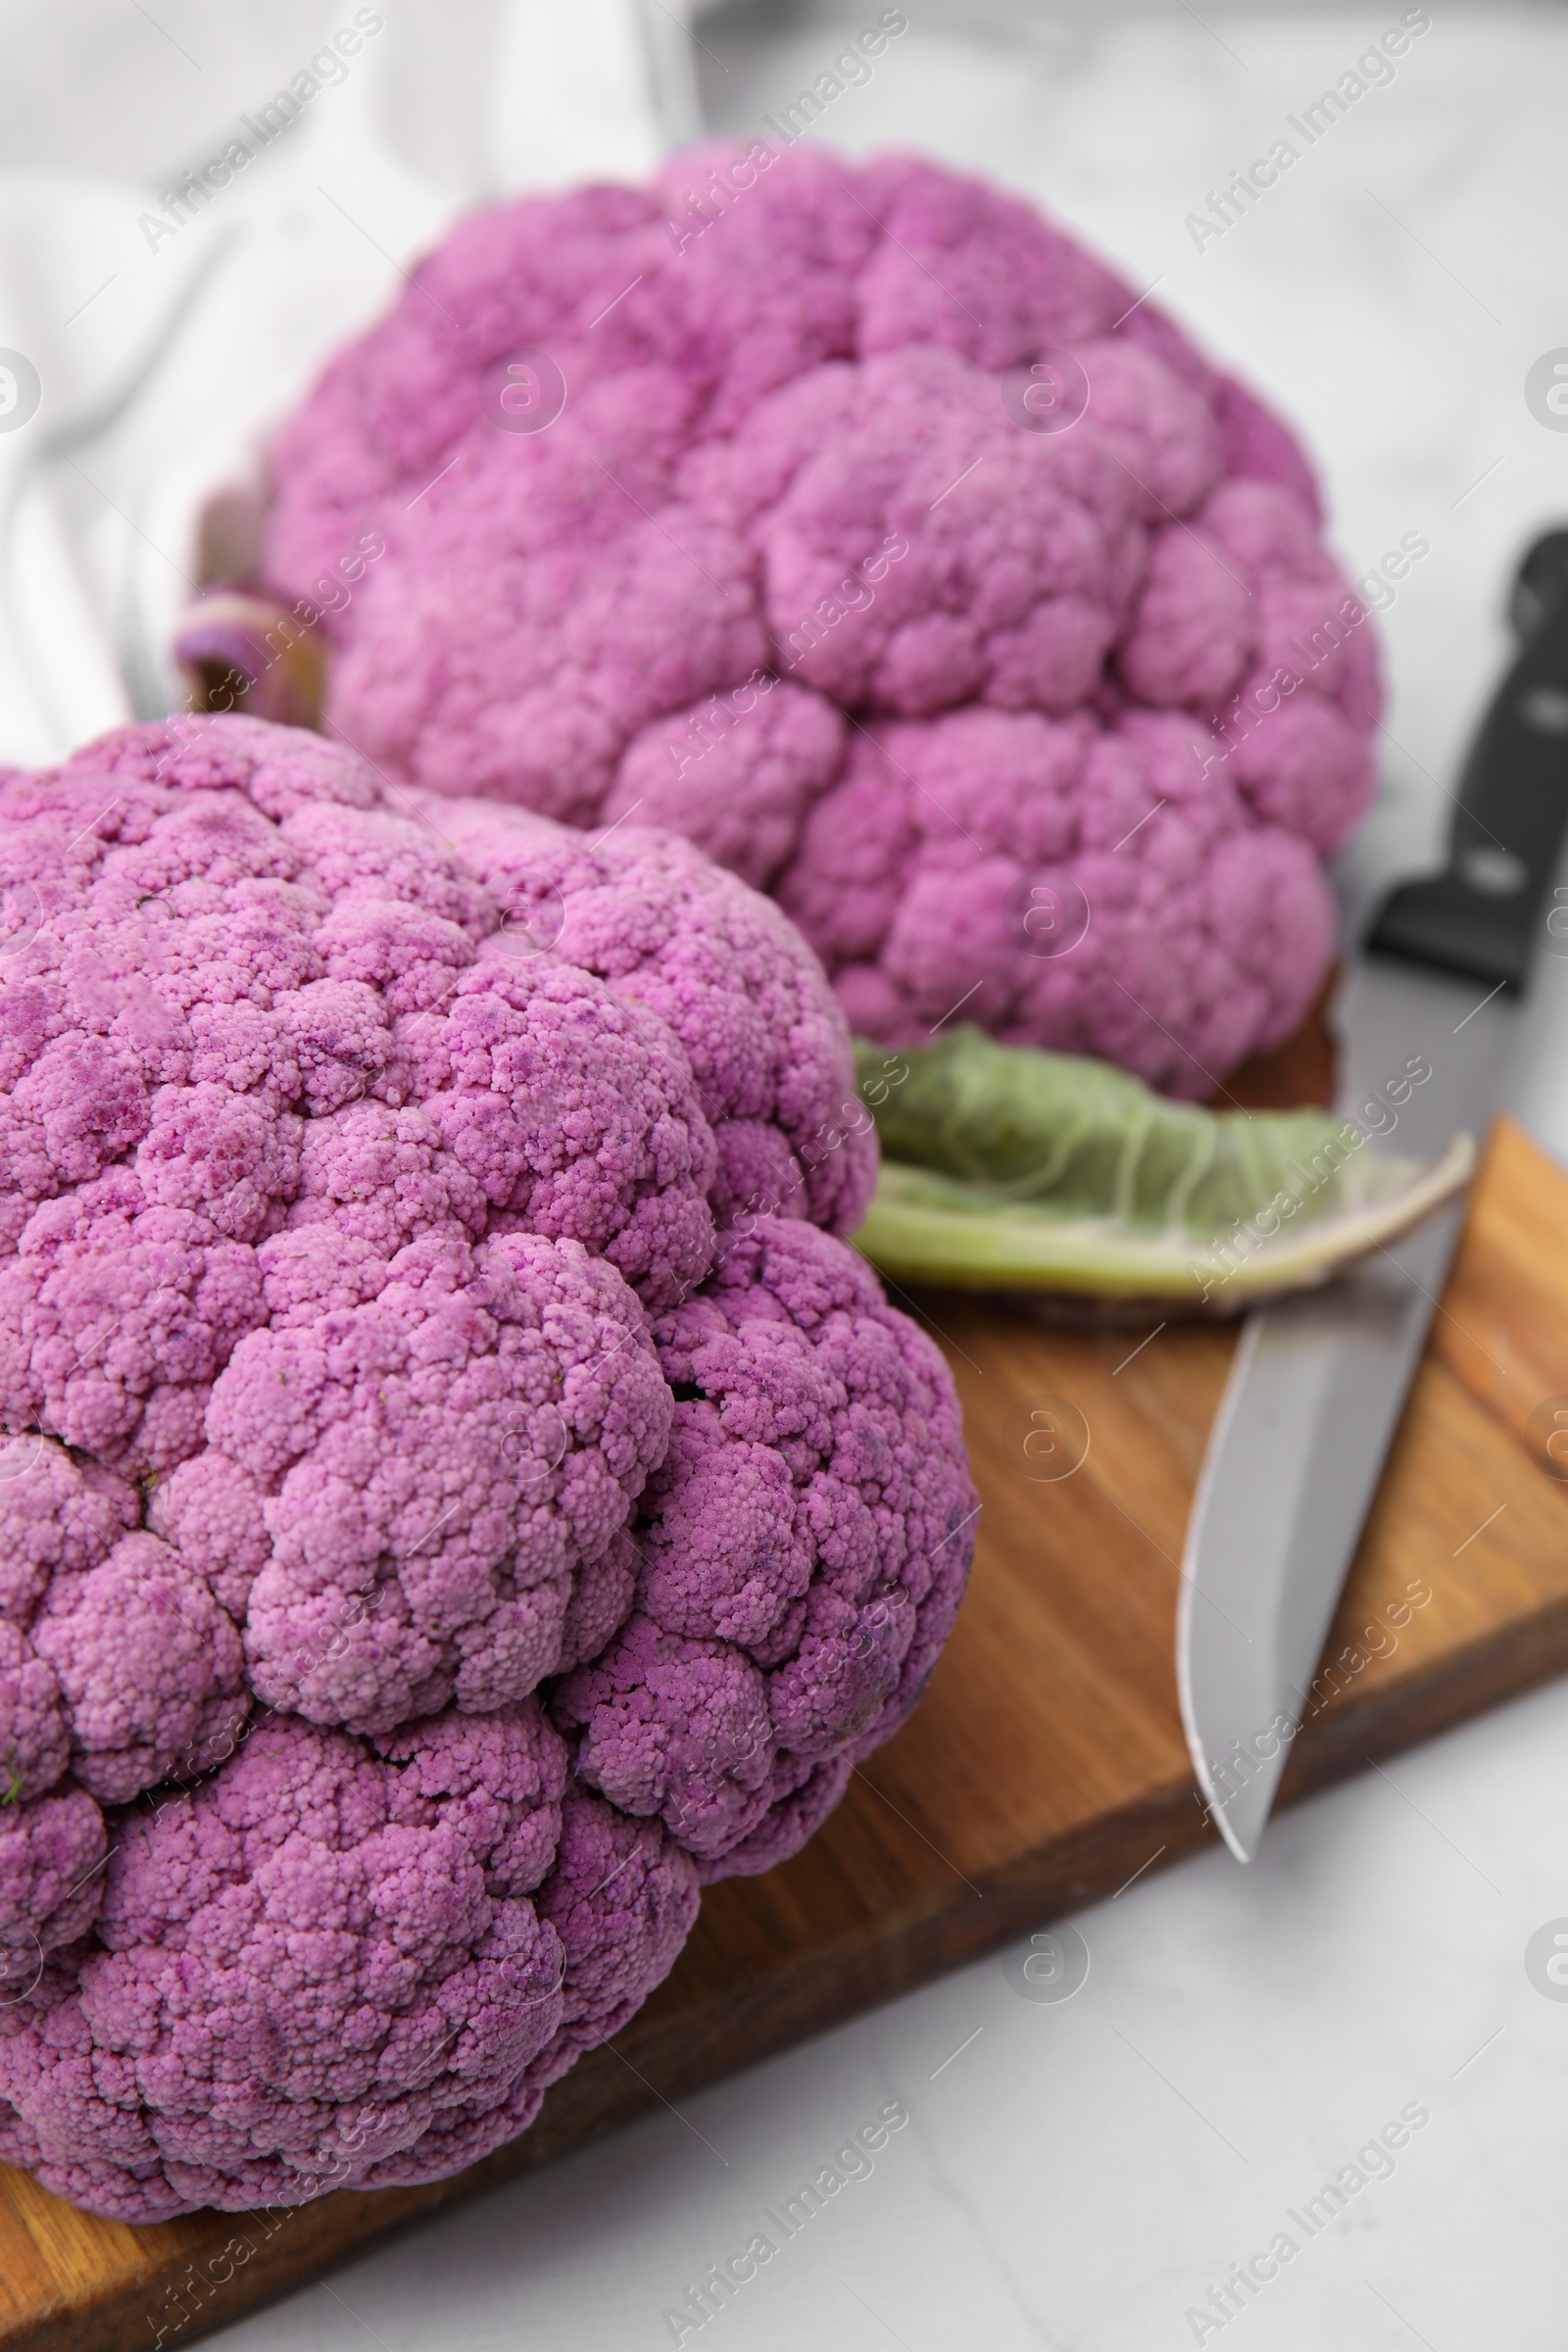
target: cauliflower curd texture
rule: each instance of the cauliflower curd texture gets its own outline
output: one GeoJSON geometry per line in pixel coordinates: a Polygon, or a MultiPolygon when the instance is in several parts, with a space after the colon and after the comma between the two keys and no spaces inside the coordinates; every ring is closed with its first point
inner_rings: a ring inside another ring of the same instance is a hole
{"type": "Polygon", "coordinates": [[[650,188],[601,186],[511,203],[461,221],[381,321],[340,353],[275,443],[265,564],[270,586],[314,613],[313,585],[350,555],[358,585],[329,597],[326,722],[407,782],[600,826],[624,815],[676,828],[785,906],[822,958],[855,1029],[883,1043],[919,1043],[956,1004],[1002,1040],[1105,1056],[1183,1096],[1296,1028],[1332,954],[1333,907],[1319,860],[1341,846],[1371,796],[1380,692],[1369,617],[1323,543],[1315,484],[1292,434],[1134,289],[1017,199],[910,156],[852,162],[807,144],[778,156],[761,143],[681,153],[650,188]]]}
{"type": "Polygon", "coordinates": [[[0,2154],[88,2209],[133,2221],[443,2177],[527,2127],[548,2084],[627,2020],[679,1953],[705,1879],[766,1868],[798,1848],[918,1696],[962,1594],[976,1508],[947,1368],[846,1244],[875,1182],[875,1144],[856,1119],[847,1029],[820,968],[779,910],[685,841],[627,822],[598,843],[519,809],[397,795],[350,751],[293,730],[223,716],[123,727],[48,771],[0,778],[0,2154]]]}

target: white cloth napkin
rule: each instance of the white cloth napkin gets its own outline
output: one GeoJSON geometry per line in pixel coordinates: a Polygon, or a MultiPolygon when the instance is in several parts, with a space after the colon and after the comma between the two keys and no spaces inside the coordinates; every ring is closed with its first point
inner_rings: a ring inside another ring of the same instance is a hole
{"type": "MultiPolygon", "coordinates": [[[[146,179],[31,167],[0,172],[0,371],[10,351],[36,371],[41,395],[29,416],[25,367],[0,374],[0,764],[49,760],[118,719],[163,711],[181,698],[166,655],[173,618],[196,581],[198,520],[212,491],[247,472],[266,428],[298,397],[332,346],[385,305],[405,266],[467,204],[514,189],[562,184],[588,174],[637,177],[699,124],[682,0],[497,0],[481,14],[333,4],[268,27],[261,9],[163,9],[149,38],[173,42],[167,70],[250,94],[227,112],[207,99],[145,159],[146,179]],[[256,152],[205,200],[168,210],[160,199],[235,140],[256,152]],[[285,123],[277,93],[298,93],[296,118],[285,123]],[[447,137],[431,134],[444,95],[447,137]]],[[[123,113],[124,88],[92,74],[93,10],[6,26],[7,44],[51,48],[81,87],[73,100],[73,145],[88,147],[92,116],[123,113]]]]}

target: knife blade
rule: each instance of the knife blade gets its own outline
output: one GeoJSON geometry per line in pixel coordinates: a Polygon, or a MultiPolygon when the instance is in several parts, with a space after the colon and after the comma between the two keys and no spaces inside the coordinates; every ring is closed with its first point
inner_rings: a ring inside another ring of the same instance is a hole
{"type": "MultiPolygon", "coordinates": [[[[1177,1623],[1177,1681],[1184,1726],[1200,1791],[1230,1849],[1244,1863],[1255,1855],[1295,1732],[1318,1708],[1311,1683],[1463,1221],[1456,1205],[1325,1291],[1292,1299],[1248,1319],[1197,1486],[1184,1552],[1177,1623]]],[[[1542,906],[1568,830],[1568,533],[1549,533],[1529,551],[1512,599],[1524,643],[1484,719],[1464,769],[1446,868],[1394,890],[1373,921],[1365,955],[1350,963],[1335,1008],[1342,1039],[1341,1111],[1402,1151],[1430,1157],[1459,1129],[1477,1132],[1503,1096],[1520,994],[1542,941],[1542,906]]]]}

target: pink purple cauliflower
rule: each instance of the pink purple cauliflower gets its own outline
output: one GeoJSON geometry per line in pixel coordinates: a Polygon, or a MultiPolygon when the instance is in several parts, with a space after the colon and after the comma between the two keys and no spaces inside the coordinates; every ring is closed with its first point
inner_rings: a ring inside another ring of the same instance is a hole
{"type": "Polygon", "coordinates": [[[0,886],[17,923],[0,954],[0,2153],[89,2209],[133,2221],[442,2177],[527,2127],[548,2082],[622,2025],[675,1961],[705,1880],[766,1868],[795,1850],[918,1696],[962,1594],[975,1507],[947,1369],[846,1244],[875,1181],[874,1143],[856,1112],[847,1029],[819,967],[780,911],[685,841],[625,823],[599,843],[515,809],[444,801],[428,814],[339,745],[221,716],[121,728],[51,770],[0,779],[0,886]]]}
{"type": "MultiPolygon", "coordinates": [[[[808,145],[777,156],[761,142],[680,154],[649,189],[604,186],[514,203],[467,219],[420,267],[387,317],[339,354],[272,447],[266,583],[294,606],[271,650],[318,623],[329,651],[325,724],[412,785],[519,805],[585,826],[630,817],[676,828],[784,905],[819,953],[855,1028],[889,1044],[916,1041],[956,1003],[1002,1039],[1105,1055],[1183,1095],[1294,1029],[1319,985],[1332,947],[1332,905],[1319,861],[1342,843],[1370,798],[1380,687],[1370,619],[1324,544],[1313,477],[1291,433],[1135,290],[1017,199],[908,156],[854,163],[808,145]]],[[[258,641],[236,658],[261,698],[273,663],[258,641]]]]}

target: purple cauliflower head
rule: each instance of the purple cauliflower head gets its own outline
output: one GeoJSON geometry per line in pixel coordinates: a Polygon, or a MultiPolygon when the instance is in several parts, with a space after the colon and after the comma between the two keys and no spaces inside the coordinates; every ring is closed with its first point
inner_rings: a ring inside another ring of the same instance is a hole
{"type": "Polygon", "coordinates": [[[778,908],[683,840],[624,825],[597,844],[526,811],[397,796],[346,749],[253,721],[212,717],[122,728],[53,770],[0,780],[0,884],[27,915],[0,951],[0,2153],[90,2209],[134,2221],[443,2177],[527,2126],[548,2083],[624,2023],[675,1960],[705,1879],[769,1866],[805,1841],[862,1754],[906,1717],[953,1619],[971,1548],[973,1500],[947,1369],[846,1244],[875,1178],[875,1142],[855,1104],[847,1027],[818,965],[778,908]]]}
{"type": "MultiPolygon", "coordinates": [[[[1370,797],[1380,692],[1370,618],[1323,543],[1315,483],[1291,433],[1134,290],[1018,199],[912,157],[845,158],[758,145],[683,153],[650,188],[598,187],[511,203],[462,221],[382,320],[341,352],[273,444],[266,578],[328,648],[325,722],[413,787],[519,805],[582,825],[667,824],[780,900],[820,955],[855,1027],[889,1044],[916,1041],[956,1003],[1004,1040],[1105,1055],[1184,1095],[1298,1024],[1332,953],[1332,904],[1319,861],[1343,842],[1370,797]]],[[[270,658],[254,648],[237,664],[262,699],[270,658]]]]}

